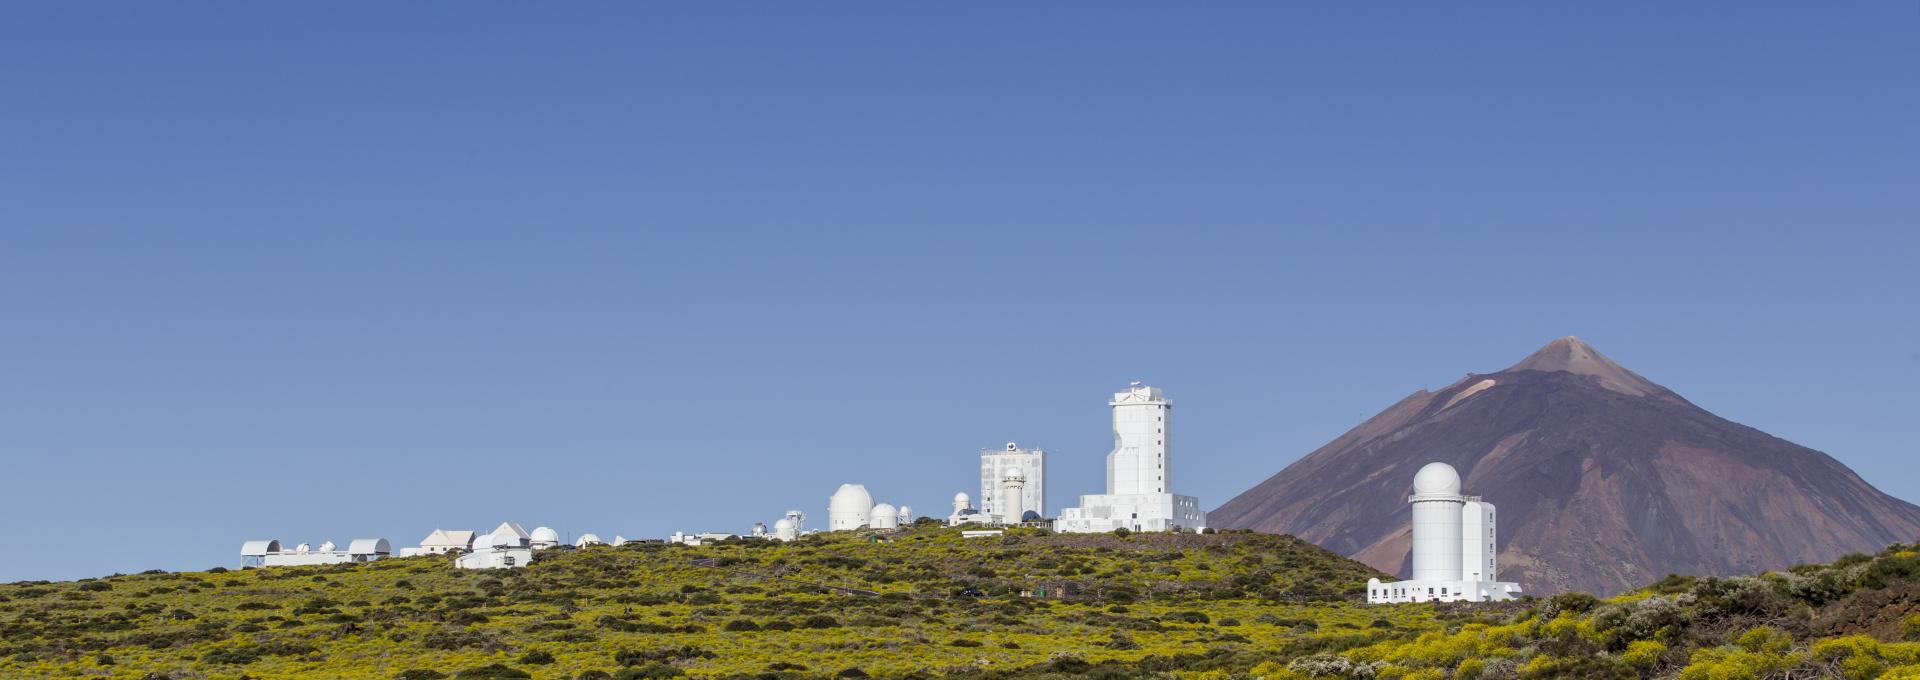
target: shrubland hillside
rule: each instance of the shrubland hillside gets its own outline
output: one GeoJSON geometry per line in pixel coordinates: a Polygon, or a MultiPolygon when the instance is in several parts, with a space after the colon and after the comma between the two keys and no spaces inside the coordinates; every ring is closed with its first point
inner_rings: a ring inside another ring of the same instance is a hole
{"type": "Polygon", "coordinates": [[[1050,680],[1295,680],[1330,677],[1422,680],[1524,678],[1920,678],[1920,641],[1920,606],[1920,558],[1912,545],[1748,578],[1673,578],[1606,600],[1578,593],[1500,604],[1366,606],[1357,599],[1372,570],[1292,537],[1245,533],[1064,536],[1029,530],[987,539],[964,539],[954,530],[923,525],[884,536],[861,533],[819,535],[789,544],[743,541],[695,548],[654,545],[546,551],[526,569],[483,572],[453,571],[445,558],[406,558],[361,565],[127,575],[68,583],[18,583],[0,586],[0,677],[242,678],[655,678],[1050,680]]]}

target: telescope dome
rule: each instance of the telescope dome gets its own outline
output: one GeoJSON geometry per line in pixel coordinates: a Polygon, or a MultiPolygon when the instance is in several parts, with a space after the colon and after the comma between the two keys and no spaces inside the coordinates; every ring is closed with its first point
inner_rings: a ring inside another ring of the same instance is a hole
{"type": "Polygon", "coordinates": [[[1433,462],[1422,467],[1416,474],[1413,485],[1415,494],[1428,495],[1459,495],[1461,490],[1461,480],[1456,470],[1450,465],[1440,462],[1433,462]]]}

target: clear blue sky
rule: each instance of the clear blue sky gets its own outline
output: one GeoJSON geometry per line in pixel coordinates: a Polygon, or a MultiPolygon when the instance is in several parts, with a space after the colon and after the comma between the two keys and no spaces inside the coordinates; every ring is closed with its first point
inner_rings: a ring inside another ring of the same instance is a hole
{"type": "Polygon", "coordinates": [[[1884,3],[1142,4],[1053,3],[190,4],[9,3],[0,15],[0,495],[14,546],[0,581],[233,565],[242,539],[335,540],[384,535],[409,546],[434,527],[486,529],[503,520],[633,537],[744,528],[798,507],[823,522],[827,495],[845,480],[931,515],[976,483],[976,450],[1013,440],[1050,449],[1050,513],[1102,485],[1109,393],[1136,378],[1164,387],[1179,406],[1176,487],[1213,507],[1411,391],[1507,366],[1556,336],[1573,334],[1716,413],[1832,454],[1890,493],[1920,501],[1920,313],[1920,4],[1884,3]]]}

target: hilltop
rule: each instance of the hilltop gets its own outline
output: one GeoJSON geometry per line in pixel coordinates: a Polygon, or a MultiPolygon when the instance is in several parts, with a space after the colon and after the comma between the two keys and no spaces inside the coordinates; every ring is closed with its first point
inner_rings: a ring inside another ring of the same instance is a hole
{"type": "MultiPolygon", "coordinates": [[[[742,539],[709,546],[637,545],[542,551],[528,569],[456,571],[445,557],[398,558],[363,564],[127,575],[68,583],[21,583],[0,587],[0,677],[85,676],[209,678],[324,676],[388,678],[413,670],[422,678],[501,662],[546,679],[664,664],[695,676],[751,675],[794,665],[813,673],[859,672],[895,676],[981,666],[1008,668],[1043,664],[1065,653],[1093,662],[1204,652],[1223,645],[1286,646],[1304,621],[1329,634],[1361,631],[1380,615],[1352,603],[1376,571],[1298,539],[1249,533],[1214,534],[1056,535],[1021,529],[1000,537],[963,539],[957,530],[922,525],[891,534],[819,533],[791,543],[742,539]]],[[[1423,612],[1408,612],[1405,625],[1431,625],[1423,612]]]]}
{"type": "Polygon", "coordinates": [[[698,547],[651,545],[545,551],[528,569],[459,572],[443,557],[402,558],[357,565],[126,575],[64,583],[28,582],[0,586],[0,677],[236,678],[674,678],[992,680],[1303,680],[1320,677],[1424,680],[1675,677],[1692,680],[1787,677],[1920,680],[1920,641],[1920,614],[1920,556],[1910,544],[1776,573],[1722,579],[1673,576],[1618,597],[1600,599],[1579,592],[1501,604],[1357,605],[1359,585],[1378,572],[1291,537],[1246,533],[1061,536],[1030,530],[987,539],[963,539],[952,529],[918,526],[892,534],[834,533],[788,543],[741,541],[698,547]]]}
{"type": "Polygon", "coordinates": [[[1617,363],[1577,337],[1556,339],[1511,367],[1491,374],[1471,374],[1442,390],[1416,392],[1209,513],[1213,525],[1296,535],[1387,572],[1406,575],[1410,550],[1409,513],[1405,500],[1414,471],[1431,461],[1448,462],[1460,472],[1467,492],[1498,505],[1499,576],[1539,595],[1571,591],[1616,594],[1672,573],[1729,576],[1829,560],[1920,537],[1920,507],[1885,494],[1830,456],[1717,416],[1617,363]]]}

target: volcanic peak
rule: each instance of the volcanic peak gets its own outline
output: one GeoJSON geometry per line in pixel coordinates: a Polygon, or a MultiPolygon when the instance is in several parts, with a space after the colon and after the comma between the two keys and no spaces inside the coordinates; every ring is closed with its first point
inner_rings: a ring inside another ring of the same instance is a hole
{"type": "Polygon", "coordinates": [[[1667,393],[1664,388],[1627,369],[1576,337],[1566,336],[1552,341],[1522,361],[1508,368],[1507,372],[1518,371],[1563,372],[1597,377],[1601,386],[1612,391],[1635,396],[1644,396],[1667,393]]]}

